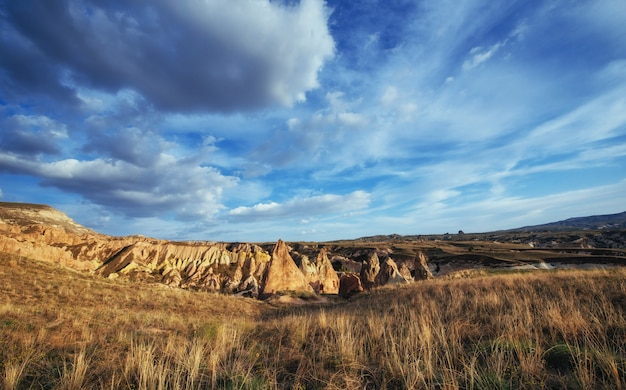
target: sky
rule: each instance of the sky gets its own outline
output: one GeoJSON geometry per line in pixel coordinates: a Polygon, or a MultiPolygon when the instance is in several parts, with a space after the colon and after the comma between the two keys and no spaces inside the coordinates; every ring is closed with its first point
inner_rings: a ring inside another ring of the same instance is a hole
{"type": "Polygon", "coordinates": [[[409,0],[298,0],[158,0],[148,1],[56,0],[0,0],[0,201],[49,204],[98,232],[119,236],[135,234],[174,240],[239,241],[323,241],[386,234],[429,234],[494,231],[588,215],[626,211],[626,2],[622,0],[409,0]]]}

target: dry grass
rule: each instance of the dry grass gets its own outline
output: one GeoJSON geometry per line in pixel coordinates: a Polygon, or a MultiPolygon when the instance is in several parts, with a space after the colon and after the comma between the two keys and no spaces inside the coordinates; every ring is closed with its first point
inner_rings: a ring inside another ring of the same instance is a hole
{"type": "Polygon", "coordinates": [[[340,389],[381,388],[464,388],[468,389],[521,388],[626,388],[626,271],[571,271],[500,274],[455,280],[433,280],[401,288],[387,288],[354,297],[351,301],[319,306],[296,306],[276,308],[254,300],[99,279],[47,264],[0,254],[0,377],[5,388],[113,389],[198,389],[317,388],[340,389]]]}

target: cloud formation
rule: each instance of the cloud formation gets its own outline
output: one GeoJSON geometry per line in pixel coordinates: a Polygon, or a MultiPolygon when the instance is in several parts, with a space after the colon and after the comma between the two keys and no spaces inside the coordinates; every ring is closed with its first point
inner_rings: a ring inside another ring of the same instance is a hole
{"type": "Polygon", "coordinates": [[[4,70],[3,87],[16,93],[31,91],[69,99],[79,85],[111,92],[129,89],[136,91],[159,108],[180,111],[212,110],[225,112],[255,109],[276,104],[289,106],[305,99],[306,92],[318,86],[317,74],[334,53],[334,43],[327,26],[328,11],[321,0],[307,0],[289,5],[278,2],[247,0],[233,3],[227,0],[200,2],[194,0],[141,2],[102,2],[93,0],[59,1],[24,0],[6,3],[3,8],[3,33],[13,38],[1,42],[0,51],[15,53],[0,62],[4,70]]]}
{"type": "Polygon", "coordinates": [[[0,185],[6,200],[49,203],[66,211],[80,222],[111,234],[141,233],[166,238],[233,240],[303,239],[324,240],[390,233],[409,234],[485,230],[546,222],[584,214],[620,212],[626,169],[626,25],[622,20],[623,0],[529,2],[378,0],[357,3],[339,0],[306,0],[178,1],[25,0],[0,2],[0,185]]]}
{"type": "Polygon", "coordinates": [[[473,68],[490,59],[504,44],[503,42],[499,42],[487,48],[479,47],[473,47],[470,51],[470,58],[463,62],[462,66],[464,70],[469,70],[473,68]]]}
{"type": "Polygon", "coordinates": [[[165,216],[172,213],[180,220],[203,218],[208,219],[224,208],[221,202],[221,191],[237,184],[237,178],[222,175],[215,168],[200,166],[162,153],[149,167],[142,167],[118,160],[97,159],[88,161],[68,159],[51,162],[42,162],[0,152],[0,171],[7,171],[14,174],[27,174],[41,178],[41,185],[45,187],[54,187],[69,193],[78,193],[87,200],[129,217],[165,216]]]}
{"type": "Polygon", "coordinates": [[[273,219],[296,218],[300,219],[332,213],[344,213],[365,208],[370,204],[370,195],[363,191],[356,191],[346,195],[335,195],[331,194],[319,195],[303,198],[295,198],[281,204],[275,202],[265,203],[260,203],[250,207],[242,206],[230,210],[229,215],[231,220],[248,222],[253,221],[273,219]]]}
{"type": "Polygon", "coordinates": [[[60,143],[68,137],[66,126],[51,119],[45,116],[27,115],[13,115],[0,122],[3,131],[0,135],[0,146],[5,150],[10,150],[14,153],[35,158],[43,154],[59,154],[61,150],[60,143]]]}

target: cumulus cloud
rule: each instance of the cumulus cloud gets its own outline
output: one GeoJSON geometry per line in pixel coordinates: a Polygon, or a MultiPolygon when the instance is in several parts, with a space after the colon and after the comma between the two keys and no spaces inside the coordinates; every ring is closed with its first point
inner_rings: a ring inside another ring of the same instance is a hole
{"type": "Polygon", "coordinates": [[[14,37],[1,42],[3,55],[0,64],[4,71],[5,86],[23,86],[23,90],[50,94],[56,97],[80,86],[115,92],[126,88],[136,91],[158,107],[180,111],[203,110],[232,111],[252,109],[275,104],[289,105],[305,99],[305,93],[318,86],[317,74],[325,62],[334,55],[334,42],[327,25],[329,13],[322,0],[304,0],[294,5],[265,0],[234,2],[223,0],[200,2],[194,0],[141,2],[104,2],[93,0],[69,1],[24,0],[3,5],[3,33],[14,37]],[[42,74],[48,82],[41,82],[42,74]]]}
{"type": "Polygon", "coordinates": [[[35,115],[13,115],[2,121],[3,131],[0,135],[0,145],[4,150],[8,150],[21,155],[34,157],[43,154],[58,154],[60,150],[59,142],[68,137],[66,126],[52,119],[45,116],[35,115]]]}
{"type": "Polygon", "coordinates": [[[331,213],[344,213],[365,208],[369,205],[370,199],[370,194],[363,191],[355,191],[346,195],[340,195],[330,194],[313,196],[306,198],[295,198],[281,204],[276,202],[260,203],[251,207],[243,206],[230,210],[229,215],[232,221],[250,221],[280,218],[309,218],[313,216],[331,213]]]}
{"type": "Polygon", "coordinates": [[[83,161],[75,159],[68,159],[51,162],[41,162],[6,153],[0,151],[0,170],[21,174],[28,174],[41,178],[41,185],[58,188],[67,192],[79,194],[87,200],[130,217],[163,216],[170,213],[175,214],[178,219],[203,218],[210,218],[224,208],[220,200],[223,190],[234,186],[238,183],[236,178],[222,175],[219,171],[211,167],[196,165],[184,159],[177,159],[169,155],[161,154],[155,164],[149,167],[142,167],[118,160],[106,159],[98,159],[83,161]]]}

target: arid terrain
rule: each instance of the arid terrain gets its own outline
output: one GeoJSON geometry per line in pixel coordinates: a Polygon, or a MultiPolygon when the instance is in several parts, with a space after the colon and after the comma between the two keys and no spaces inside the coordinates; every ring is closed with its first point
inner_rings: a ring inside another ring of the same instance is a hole
{"type": "Polygon", "coordinates": [[[542,227],[478,234],[462,233],[427,236],[381,236],[322,243],[301,242],[251,243],[172,242],[137,236],[112,238],[86,229],[49,206],[0,202],[0,374],[5,388],[49,388],[72,389],[130,388],[137,389],[222,388],[240,389],[279,388],[377,389],[382,388],[613,388],[626,388],[626,227],[616,222],[559,229],[542,227]]]}

